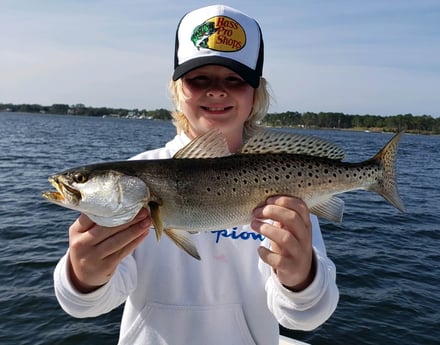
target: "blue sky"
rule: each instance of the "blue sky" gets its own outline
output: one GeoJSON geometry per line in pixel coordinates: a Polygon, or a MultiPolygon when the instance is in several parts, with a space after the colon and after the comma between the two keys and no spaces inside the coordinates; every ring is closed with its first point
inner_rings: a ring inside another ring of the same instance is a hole
{"type": "MultiPolygon", "coordinates": [[[[407,114],[440,116],[440,0],[290,0],[265,2],[243,0],[223,2],[256,18],[262,28],[266,48],[264,74],[270,84],[274,98],[270,112],[289,111],[331,111],[349,114],[371,114],[384,115],[407,114]]],[[[146,109],[171,108],[167,87],[172,72],[175,28],[180,17],[189,10],[217,2],[169,0],[156,1],[140,0],[0,0],[0,103],[35,103],[45,105],[59,103],[146,109]]]]}

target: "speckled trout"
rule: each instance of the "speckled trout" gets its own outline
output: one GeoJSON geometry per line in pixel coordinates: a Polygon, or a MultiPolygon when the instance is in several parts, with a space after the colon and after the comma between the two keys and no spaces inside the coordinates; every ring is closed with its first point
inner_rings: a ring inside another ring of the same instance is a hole
{"type": "Polygon", "coordinates": [[[82,212],[99,225],[108,227],[120,225],[131,221],[143,206],[149,210],[158,241],[163,233],[193,257],[200,259],[198,252],[190,238],[192,233],[233,227],[250,223],[253,209],[272,196],[279,195],[293,196],[302,199],[313,214],[339,223],[342,219],[344,202],[335,195],[349,191],[361,189],[378,193],[399,210],[404,212],[404,206],[397,189],[395,164],[398,144],[403,132],[398,133],[371,159],[355,163],[343,161],[344,151],[337,145],[320,138],[267,130],[263,130],[248,141],[239,153],[230,154],[225,137],[218,130],[213,130],[195,139],[182,149],[171,159],[111,162],[87,165],[71,169],[49,177],[49,181],[57,190],[42,193],[44,198],[59,205],[82,212]]]}

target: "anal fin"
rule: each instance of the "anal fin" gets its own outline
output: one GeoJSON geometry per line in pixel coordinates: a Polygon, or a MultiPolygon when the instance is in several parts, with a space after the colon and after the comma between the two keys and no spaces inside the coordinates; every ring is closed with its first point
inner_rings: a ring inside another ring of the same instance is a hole
{"type": "Polygon", "coordinates": [[[342,220],[344,209],[344,201],[337,197],[333,196],[325,200],[310,208],[311,213],[315,214],[316,216],[321,217],[334,222],[340,223],[342,220]]]}

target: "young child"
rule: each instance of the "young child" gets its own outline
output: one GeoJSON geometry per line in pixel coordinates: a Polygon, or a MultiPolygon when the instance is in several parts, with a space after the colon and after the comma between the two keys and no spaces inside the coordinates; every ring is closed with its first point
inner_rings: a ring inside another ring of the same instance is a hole
{"type": "MultiPolygon", "coordinates": [[[[339,295],[335,280],[335,266],[327,256],[318,221],[301,200],[285,196],[274,196],[253,211],[253,221],[249,225],[200,233],[192,236],[202,258],[199,262],[164,238],[158,245],[155,236],[149,236],[151,223],[147,210],[143,209],[132,222],[113,228],[104,228],[95,224],[83,214],[71,226],[69,232],[69,250],[57,265],[54,275],[55,292],[59,302],[65,311],[75,317],[93,317],[107,312],[126,302],[121,324],[119,344],[265,344],[279,344],[279,323],[290,329],[312,330],[327,320],[336,308],[339,295]]],[[[269,99],[265,80],[262,76],[263,62],[263,39],[259,25],[255,20],[232,8],[220,4],[198,9],[188,13],[179,21],[175,46],[175,69],[170,86],[176,109],[173,115],[178,135],[162,148],[141,153],[131,159],[147,159],[170,158],[194,138],[214,128],[219,129],[226,138],[231,152],[239,151],[246,139],[254,133],[268,109],[269,99]]]]}

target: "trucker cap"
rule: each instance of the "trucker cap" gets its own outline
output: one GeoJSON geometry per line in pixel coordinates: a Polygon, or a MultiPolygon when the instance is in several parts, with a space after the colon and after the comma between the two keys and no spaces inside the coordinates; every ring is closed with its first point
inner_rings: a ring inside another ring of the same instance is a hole
{"type": "Polygon", "coordinates": [[[235,9],[224,5],[214,5],[194,10],[184,15],[179,23],[176,34],[174,67],[173,80],[177,80],[190,71],[201,66],[214,64],[226,67],[237,73],[253,87],[257,88],[262,75],[264,52],[263,42],[261,30],[258,24],[254,19],[235,9]]]}

